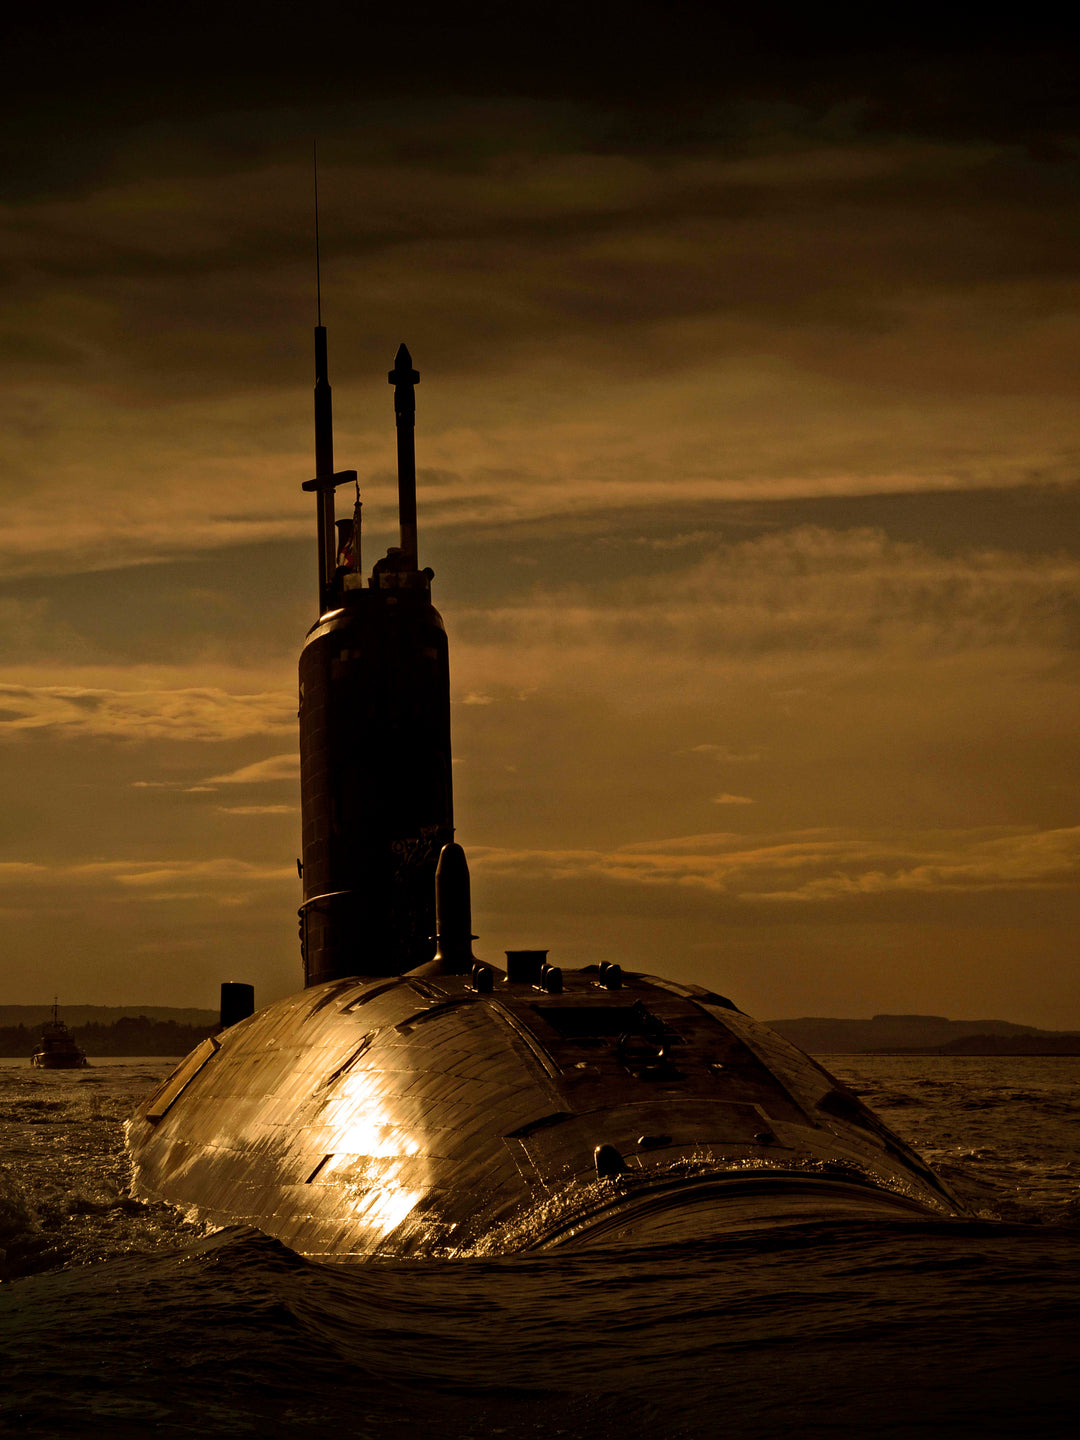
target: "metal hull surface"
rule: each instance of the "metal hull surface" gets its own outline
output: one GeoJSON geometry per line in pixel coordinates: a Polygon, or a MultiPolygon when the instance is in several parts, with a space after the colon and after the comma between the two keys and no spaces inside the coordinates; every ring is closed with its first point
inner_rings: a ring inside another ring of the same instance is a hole
{"type": "Polygon", "coordinates": [[[346,1261],[378,1256],[440,1257],[518,1253],[566,1245],[653,1243],[711,1237],[748,1227],[826,1218],[954,1214],[957,1204],[923,1162],[822,1067],[770,1030],[707,991],[643,976],[626,976],[619,990],[607,990],[592,970],[568,973],[562,994],[497,978],[493,993],[476,993],[468,978],[425,970],[391,980],[340,979],[281,1000],[198,1046],[131,1121],[135,1194],[168,1201],[215,1225],[253,1224],[307,1256],[346,1261]]]}

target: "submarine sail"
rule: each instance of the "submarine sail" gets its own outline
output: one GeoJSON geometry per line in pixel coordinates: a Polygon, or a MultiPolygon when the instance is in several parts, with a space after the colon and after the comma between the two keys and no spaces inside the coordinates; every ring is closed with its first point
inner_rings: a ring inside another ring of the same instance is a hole
{"type": "Polygon", "coordinates": [[[504,968],[474,958],[468,866],[453,834],[447,641],[430,596],[431,571],[418,569],[413,428],[417,374],[403,345],[391,370],[398,435],[400,544],[362,575],[359,492],[352,522],[334,520],[334,489],[357,478],[334,470],[325,330],[316,329],[316,476],[304,486],[317,500],[320,611],[299,661],[303,848],[301,934],[305,988],[227,1026],[197,1047],[142,1106],[127,1129],[136,1196],[170,1202],[213,1225],[253,1224],[306,1255],[347,1262],[375,1256],[443,1257],[517,1253],[554,1247],[708,1239],[750,1227],[834,1218],[949,1216],[961,1209],[940,1179],[849,1090],[810,1057],[712,991],[604,963],[571,970],[549,963],[547,951],[508,951],[504,968]]]}
{"type": "Polygon", "coordinates": [[[338,485],[356,481],[355,471],[334,472],[331,409],[325,327],[316,327],[316,476],[303,487],[317,493],[320,615],[309,633],[300,658],[299,675],[303,903],[299,914],[305,985],[311,986],[352,974],[379,976],[403,973],[430,958],[434,926],[434,877],[440,849],[453,838],[448,651],[443,621],[431,603],[431,569],[418,569],[413,428],[418,375],[403,344],[391,373],[398,435],[400,540],[365,578],[360,571],[359,501],[352,521],[334,522],[334,493],[338,485]]]}

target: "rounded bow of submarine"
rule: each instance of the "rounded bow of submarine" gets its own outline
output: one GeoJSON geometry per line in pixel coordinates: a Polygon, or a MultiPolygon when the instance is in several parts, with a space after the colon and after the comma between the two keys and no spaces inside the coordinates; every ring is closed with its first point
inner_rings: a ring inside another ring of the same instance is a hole
{"type": "Polygon", "coordinates": [[[198,1048],[147,1104],[130,1127],[137,1194],[183,1205],[214,1224],[253,1223],[306,1254],[336,1259],[510,1253],[551,1246],[714,1236],[748,1225],[835,1215],[954,1213],[955,1203],[923,1163],[855,1098],[836,1106],[837,1082],[795,1047],[707,991],[625,973],[619,991],[607,990],[596,969],[566,970],[561,993],[489,968],[491,989],[475,984],[472,973],[336,980],[270,1006],[198,1048]],[[657,1036],[664,1041],[664,1063],[656,1061],[657,1036]]]}

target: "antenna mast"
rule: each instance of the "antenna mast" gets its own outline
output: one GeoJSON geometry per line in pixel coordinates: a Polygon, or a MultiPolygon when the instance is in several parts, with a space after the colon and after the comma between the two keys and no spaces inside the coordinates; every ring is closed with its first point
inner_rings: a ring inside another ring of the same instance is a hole
{"type": "Polygon", "coordinates": [[[326,331],[321,322],[321,279],[318,211],[317,140],[313,144],[317,302],[317,324],[315,328],[315,385],[314,389],[315,479],[304,483],[303,489],[315,490],[317,498],[317,534],[319,577],[319,610],[322,615],[330,605],[332,584],[336,566],[334,495],[335,484],[343,477],[335,477],[333,455],[332,396],[328,376],[326,331]]]}
{"type": "Polygon", "coordinates": [[[403,569],[415,572],[418,567],[417,536],[415,453],[414,437],[415,423],[415,385],[419,383],[420,375],[412,366],[412,359],[407,347],[402,342],[395,357],[395,368],[388,373],[388,381],[395,387],[394,398],[397,438],[400,539],[403,569]]]}
{"type": "Polygon", "coordinates": [[[316,275],[317,301],[317,326],[321,327],[321,286],[318,199],[317,152],[317,138],[313,143],[314,208],[316,275]]]}
{"type": "Polygon", "coordinates": [[[302,490],[315,492],[317,499],[317,534],[319,577],[319,615],[323,614],[335,604],[334,585],[337,559],[334,494],[336,485],[357,480],[356,471],[334,472],[333,451],[332,398],[328,376],[326,331],[321,322],[321,281],[318,213],[317,142],[313,142],[313,153],[315,190],[316,289],[317,307],[317,324],[315,328],[315,367],[314,412],[316,476],[302,484],[302,490]]]}

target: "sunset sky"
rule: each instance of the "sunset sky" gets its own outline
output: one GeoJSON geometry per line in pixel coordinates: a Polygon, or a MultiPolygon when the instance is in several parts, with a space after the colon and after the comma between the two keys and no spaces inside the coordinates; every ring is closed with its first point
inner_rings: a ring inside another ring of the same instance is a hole
{"type": "Polygon", "coordinates": [[[604,960],[713,986],[759,1017],[921,1012],[1079,1028],[1080,716],[1080,137],[1074,52],[1036,15],[962,34],[958,20],[853,31],[776,11],[753,23],[688,4],[303,6],[165,9],[134,30],[99,9],[27,17],[7,47],[4,122],[0,608],[1,1000],[214,1005],[221,979],[253,981],[263,1002],[299,986],[296,656],[316,610],[311,415],[314,290],[311,147],[319,141],[323,301],[335,405],[337,463],[361,474],[367,566],[394,540],[393,397],[385,376],[403,339],[418,365],[419,543],[451,641],[457,832],[471,859],[478,956],[542,945],[564,966],[604,960]]]}

